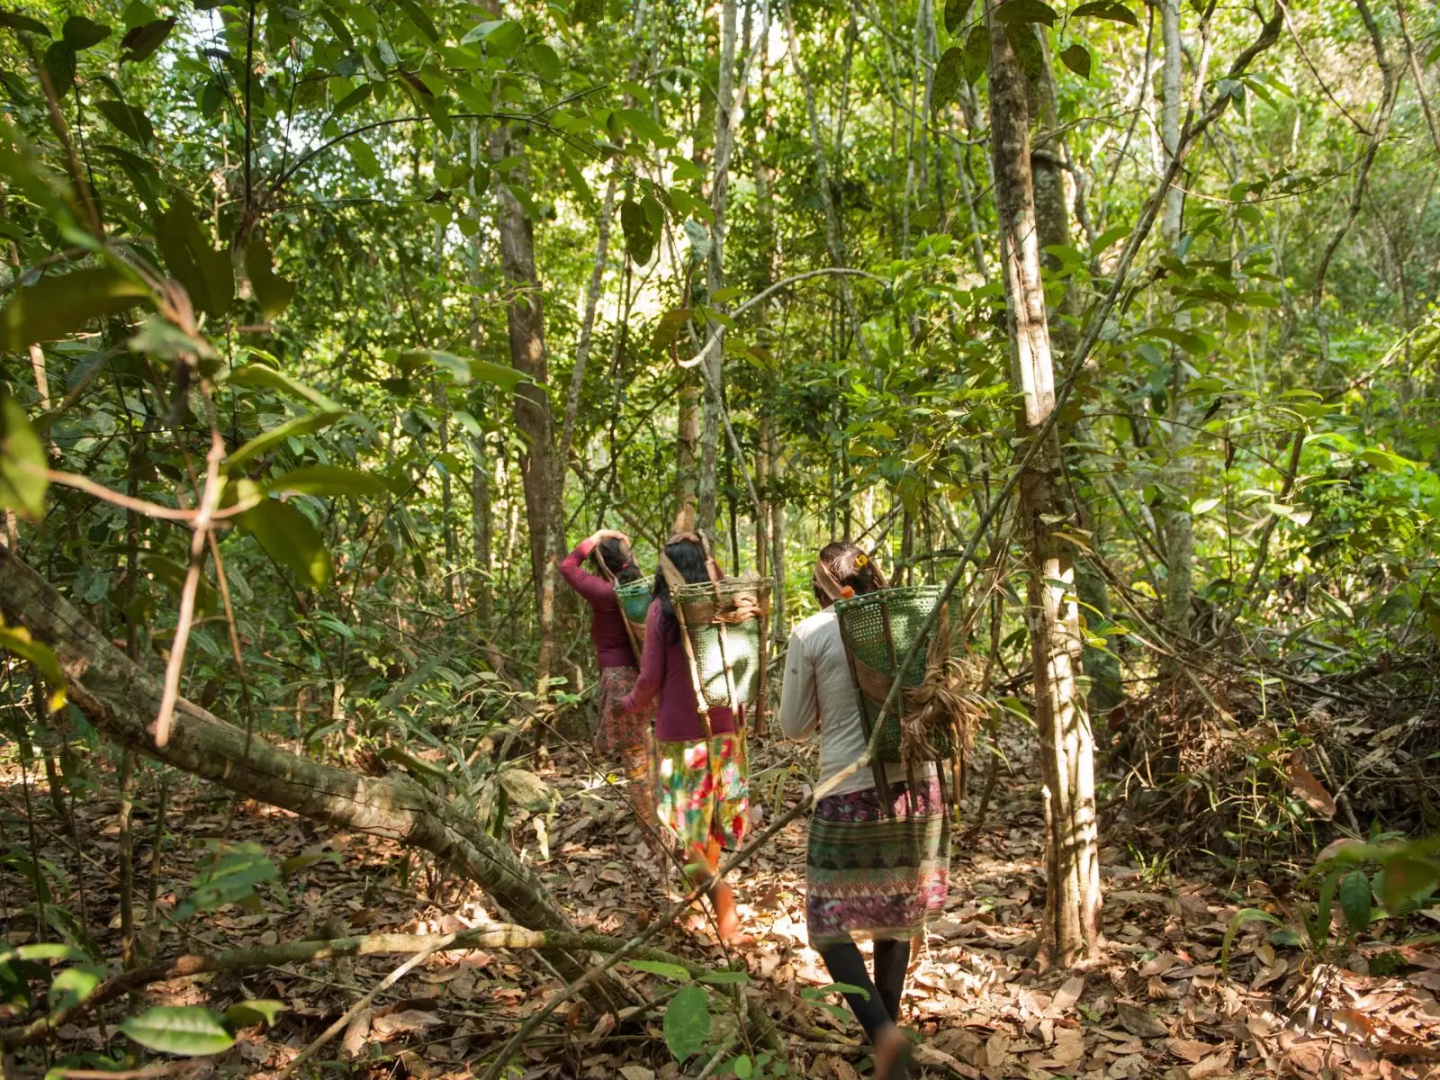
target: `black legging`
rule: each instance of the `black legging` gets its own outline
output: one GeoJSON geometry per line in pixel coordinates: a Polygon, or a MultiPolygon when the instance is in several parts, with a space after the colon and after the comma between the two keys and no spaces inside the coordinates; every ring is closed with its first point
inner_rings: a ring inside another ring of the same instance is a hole
{"type": "Polygon", "coordinates": [[[828,947],[820,953],[833,981],[861,988],[869,995],[845,993],[845,998],[872,1042],[878,1031],[888,1023],[898,1023],[901,999],[910,956],[910,941],[875,941],[874,950],[874,977],[872,982],[862,954],[853,942],[846,942],[828,947]]]}

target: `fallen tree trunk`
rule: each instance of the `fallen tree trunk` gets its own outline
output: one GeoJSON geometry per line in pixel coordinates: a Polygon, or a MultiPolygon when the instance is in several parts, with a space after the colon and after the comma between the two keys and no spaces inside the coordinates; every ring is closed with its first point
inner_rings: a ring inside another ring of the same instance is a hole
{"type": "Polygon", "coordinates": [[[150,726],[160,707],[162,684],[113,645],[46,581],[8,549],[0,545],[0,614],[25,627],[54,651],[68,678],[68,697],[100,732],[124,747],[236,792],[308,818],[422,848],[482,887],[511,920],[535,930],[571,931],[575,929],[536,875],[511,850],[440,797],[401,775],[375,778],[317,763],[269,744],[183,699],[176,705],[174,727],[167,745],[157,748],[150,726]]]}

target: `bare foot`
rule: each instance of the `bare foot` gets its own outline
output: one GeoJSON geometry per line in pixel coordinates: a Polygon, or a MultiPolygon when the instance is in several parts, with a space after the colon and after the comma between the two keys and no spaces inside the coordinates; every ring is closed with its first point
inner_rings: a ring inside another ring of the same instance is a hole
{"type": "Polygon", "coordinates": [[[732,889],[727,883],[721,882],[712,888],[711,897],[715,907],[719,935],[725,943],[734,946],[753,944],[753,938],[741,931],[738,913],[735,906],[732,889]]]}
{"type": "Polygon", "coordinates": [[[874,1068],[875,1080],[905,1080],[909,1072],[909,1062],[912,1051],[911,1043],[904,1030],[892,1024],[880,1030],[875,1037],[874,1068]]]}

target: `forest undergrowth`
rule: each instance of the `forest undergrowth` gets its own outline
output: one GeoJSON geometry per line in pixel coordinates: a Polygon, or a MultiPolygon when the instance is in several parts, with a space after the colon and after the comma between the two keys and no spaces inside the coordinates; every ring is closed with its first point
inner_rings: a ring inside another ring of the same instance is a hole
{"type": "MultiPolygon", "coordinates": [[[[1075,970],[1036,975],[1031,962],[1044,901],[1043,833],[1032,729],[1012,719],[987,742],[998,768],[991,786],[985,760],[974,767],[955,847],[950,896],[912,965],[905,1012],[925,1040],[918,1060],[922,1076],[1137,1078],[1431,1076],[1440,1065],[1440,956],[1423,946],[1440,938],[1440,905],[1346,938],[1338,905],[1334,941],[1308,940],[1302,892],[1290,893],[1277,852],[1301,875],[1307,856],[1302,835],[1262,837],[1251,805],[1251,847],[1235,859],[1202,849],[1190,781],[1147,790],[1135,770],[1112,769],[1114,797],[1103,804],[1104,957],[1075,970]]],[[[170,781],[164,822],[156,820],[158,772],[146,771],[134,799],[136,893],[153,897],[137,931],[142,964],[179,955],[248,955],[234,971],[156,979],[98,1008],[85,1008],[56,1031],[53,1055],[99,1054],[116,1035],[115,1022],[140,1006],[205,1005],[218,1014],[246,1000],[275,1002],[268,1029],[254,1016],[223,1055],[165,1064],[163,1076],[279,1076],[338,1018],[345,1023],[313,1062],[353,1077],[469,1078],[562,984],[534,950],[492,945],[437,953],[371,998],[418,935],[466,933],[500,921],[478,888],[389,841],[331,829],[177,775],[170,781]],[[186,920],[183,904],[196,898],[188,882],[241,837],[281,870],[243,900],[186,920]],[[344,952],[348,938],[375,952],[309,965],[277,955],[290,943],[322,941],[344,952]]],[[[757,1007],[744,1025],[719,1010],[685,1065],[672,1054],[675,1038],[659,1009],[692,983],[685,968],[659,961],[620,968],[633,1000],[615,1012],[568,1004],[525,1043],[523,1076],[646,1079],[709,1075],[770,1025],[793,1075],[847,1080],[868,1074],[868,1049],[804,937],[804,819],[786,827],[737,879],[752,946],[725,953],[700,908],[651,943],[697,971],[747,973],[741,989],[757,1007]]],[[[634,936],[681,896],[678,871],[658,865],[618,786],[573,742],[530,764],[559,797],[552,813],[511,809],[508,836],[585,931],[619,942],[634,936]]],[[[54,899],[79,922],[72,928],[106,955],[119,953],[120,805],[103,756],[84,763],[92,778],[53,802],[34,761],[24,770],[12,755],[0,779],[4,816],[28,829],[54,899]]],[[[767,820],[801,797],[814,750],[770,738],[752,740],[757,816],[767,820]]],[[[12,859],[0,872],[0,903],[10,941],[34,941],[38,914],[31,882],[12,859]]],[[[1188,701],[1178,692],[1133,728],[1155,729],[1188,749],[1172,761],[1221,770],[1219,758],[1198,759],[1193,716],[1159,711],[1188,701]]],[[[1290,759],[1272,750],[1292,798],[1314,800],[1290,759]]],[[[1337,709],[1332,730],[1358,731],[1360,719],[1337,709]]],[[[1251,701],[1236,683],[1225,700],[1237,712],[1251,701]]],[[[1376,786],[1350,784],[1355,813],[1376,786]]],[[[1242,794],[1239,773],[1219,782],[1242,794]]]]}

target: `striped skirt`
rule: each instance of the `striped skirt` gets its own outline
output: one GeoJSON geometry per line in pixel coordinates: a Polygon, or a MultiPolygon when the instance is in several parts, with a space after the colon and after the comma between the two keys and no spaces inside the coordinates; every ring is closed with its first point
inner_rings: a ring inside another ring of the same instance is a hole
{"type": "Polygon", "coordinates": [[[817,951],[851,939],[908,940],[923,928],[927,915],[943,910],[949,882],[950,826],[938,777],[917,782],[913,794],[908,783],[890,786],[895,817],[886,817],[875,788],[823,798],[815,808],[808,843],[806,916],[809,942],[817,951]]]}

